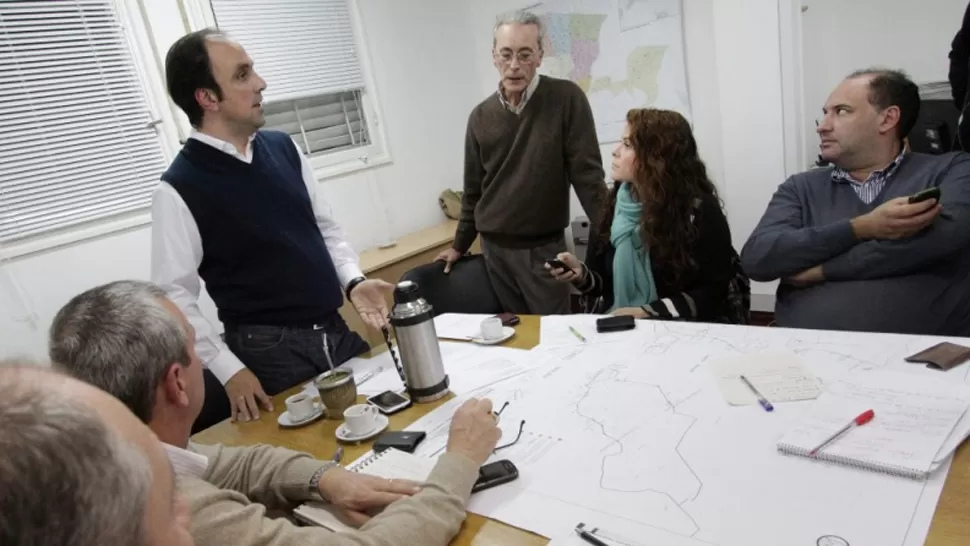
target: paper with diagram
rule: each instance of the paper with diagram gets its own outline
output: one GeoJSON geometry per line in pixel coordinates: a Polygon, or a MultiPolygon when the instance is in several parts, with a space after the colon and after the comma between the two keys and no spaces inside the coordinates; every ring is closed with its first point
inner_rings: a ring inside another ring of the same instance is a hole
{"type": "MultiPolygon", "coordinates": [[[[550,537],[566,537],[579,521],[631,539],[630,544],[686,546],[775,546],[779,544],[812,544],[827,534],[844,538],[849,544],[922,545],[949,466],[949,457],[925,480],[913,480],[783,455],[777,451],[777,441],[806,417],[813,402],[782,404],[769,414],[757,406],[733,406],[726,404],[708,363],[733,356],[779,353],[795,354],[804,368],[825,385],[852,370],[893,370],[966,384],[969,368],[940,372],[904,364],[903,357],[933,343],[928,337],[829,332],[646,321],[638,323],[637,335],[575,343],[560,335],[569,318],[548,322],[559,331],[547,347],[533,351],[530,370],[514,378],[459,397],[415,423],[410,429],[428,431],[429,437],[419,450],[433,457],[445,446],[450,415],[466,395],[489,396],[499,407],[510,402],[501,415],[502,443],[511,440],[524,420],[520,442],[494,455],[510,459],[520,470],[519,480],[472,496],[468,510],[550,537]]],[[[580,327],[589,325],[589,317],[574,317],[580,327]]]]}
{"type": "Polygon", "coordinates": [[[734,405],[751,405],[758,404],[757,397],[741,379],[742,374],[771,404],[813,399],[819,396],[820,390],[819,380],[807,370],[795,354],[790,352],[750,354],[720,358],[711,361],[709,365],[721,391],[728,403],[734,405]]]}

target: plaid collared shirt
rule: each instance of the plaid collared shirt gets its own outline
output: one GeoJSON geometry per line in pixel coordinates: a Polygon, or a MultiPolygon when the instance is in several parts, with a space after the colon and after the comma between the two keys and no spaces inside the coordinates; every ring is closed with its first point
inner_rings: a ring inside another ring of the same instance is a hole
{"type": "Polygon", "coordinates": [[[893,162],[884,169],[871,172],[867,179],[862,182],[857,181],[850,176],[849,172],[839,167],[835,167],[832,172],[832,181],[840,183],[849,183],[862,201],[867,204],[871,204],[879,195],[887,183],[895,173],[905,157],[906,153],[905,148],[894,160],[893,162]]]}
{"type": "Polygon", "coordinates": [[[504,89],[500,82],[497,95],[502,105],[511,111],[516,114],[521,114],[526,104],[535,92],[540,80],[540,74],[536,73],[524,93],[522,99],[518,105],[514,106],[509,103],[505,98],[504,93],[504,89]]]}

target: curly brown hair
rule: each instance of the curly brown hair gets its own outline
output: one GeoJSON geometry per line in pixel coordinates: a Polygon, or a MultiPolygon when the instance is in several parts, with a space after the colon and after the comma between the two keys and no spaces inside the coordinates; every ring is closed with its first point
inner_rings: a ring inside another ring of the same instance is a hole
{"type": "MultiPolygon", "coordinates": [[[[642,204],[640,232],[645,248],[649,248],[655,259],[664,264],[663,270],[678,278],[695,270],[697,266],[690,249],[698,236],[698,230],[692,219],[698,200],[710,195],[720,202],[715,186],[708,177],[705,165],[699,156],[696,143],[690,125],[682,115],[674,111],[654,109],[631,109],[627,115],[631,143],[635,154],[635,179],[631,180],[634,197],[642,204]]],[[[599,233],[609,239],[613,217],[609,212],[615,210],[617,189],[623,181],[615,181],[607,207],[599,221],[599,233]]]]}

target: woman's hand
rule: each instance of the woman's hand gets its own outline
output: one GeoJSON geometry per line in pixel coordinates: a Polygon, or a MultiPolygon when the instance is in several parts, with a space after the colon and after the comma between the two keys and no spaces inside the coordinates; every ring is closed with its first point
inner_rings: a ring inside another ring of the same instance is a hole
{"type": "Polygon", "coordinates": [[[556,258],[564,264],[566,268],[553,267],[548,262],[544,266],[556,280],[564,282],[571,282],[576,283],[583,280],[583,267],[581,262],[574,256],[571,253],[565,252],[557,255],[556,258]]]}
{"type": "Polygon", "coordinates": [[[622,308],[618,308],[612,312],[612,316],[631,316],[637,319],[647,318],[648,316],[647,312],[640,307],[626,307],[622,308]]]}

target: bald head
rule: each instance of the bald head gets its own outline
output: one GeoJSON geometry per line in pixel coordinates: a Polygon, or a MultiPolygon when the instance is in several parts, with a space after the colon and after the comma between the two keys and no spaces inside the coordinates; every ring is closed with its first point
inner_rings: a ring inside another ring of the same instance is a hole
{"type": "Polygon", "coordinates": [[[162,448],[151,432],[118,401],[100,390],[47,369],[0,362],[0,471],[0,544],[17,544],[23,546],[66,546],[125,545],[150,546],[163,544],[190,545],[192,540],[178,540],[178,526],[185,536],[184,523],[176,526],[174,479],[162,448]]]}

